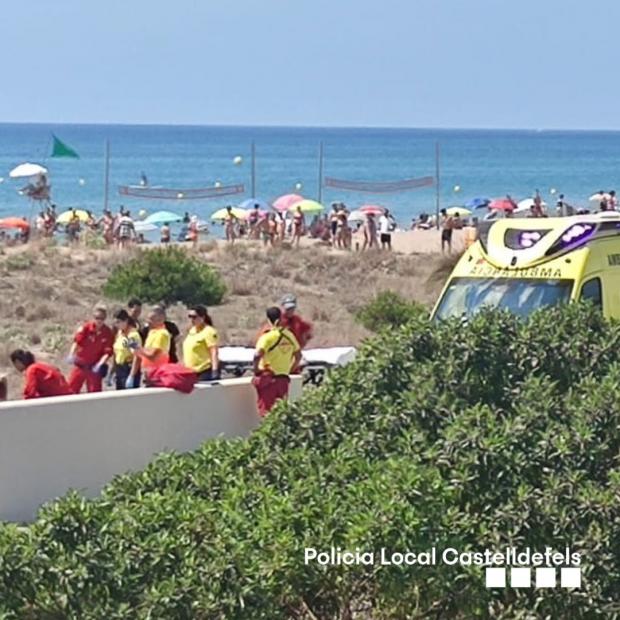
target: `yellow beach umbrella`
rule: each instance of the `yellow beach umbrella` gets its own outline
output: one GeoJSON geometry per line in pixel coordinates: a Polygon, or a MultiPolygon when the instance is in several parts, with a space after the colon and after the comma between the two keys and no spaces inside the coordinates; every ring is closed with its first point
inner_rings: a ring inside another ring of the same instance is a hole
{"type": "Polygon", "coordinates": [[[298,207],[300,208],[303,213],[314,213],[319,212],[324,210],[324,206],[314,200],[305,199],[292,204],[288,209],[290,211],[296,211],[298,207]]]}
{"type": "Polygon", "coordinates": [[[85,222],[89,220],[89,216],[87,212],[80,209],[74,210],[68,210],[59,215],[57,219],[57,223],[65,224],[69,223],[75,214],[81,222],[85,222]]]}
{"type": "MultiPolygon", "coordinates": [[[[249,213],[248,210],[237,207],[232,207],[231,210],[232,215],[239,219],[245,219],[249,213]]],[[[211,220],[225,220],[228,215],[228,208],[223,208],[218,210],[211,215],[211,220]]]]}
{"type": "Polygon", "coordinates": [[[455,216],[457,214],[461,217],[467,217],[471,215],[472,211],[466,208],[462,207],[451,207],[446,210],[447,214],[451,216],[455,216]]]}

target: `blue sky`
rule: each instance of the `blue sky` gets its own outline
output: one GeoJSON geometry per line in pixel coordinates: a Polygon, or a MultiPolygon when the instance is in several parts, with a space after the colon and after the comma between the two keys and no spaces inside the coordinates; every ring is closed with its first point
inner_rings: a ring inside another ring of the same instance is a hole
{"type": "Polygon", "coordinates": [[[412,0],[31,0],[4,3],[0,25],[0,57],[2,61],[0,121],[277,125],[620,129],[617,27],[620,16],[618,0],[412,0]]]}

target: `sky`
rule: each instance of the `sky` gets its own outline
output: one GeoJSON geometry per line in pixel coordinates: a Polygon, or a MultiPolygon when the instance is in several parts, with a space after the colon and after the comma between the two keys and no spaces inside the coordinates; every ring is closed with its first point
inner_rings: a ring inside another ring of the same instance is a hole
{"type": "Polygon", "coordinates": [[[0,25],[0,122],[188,124],[569,129],[620,129],[619,47],[615,36],[620,17],[618,0],[430,0],[33,0],[4,3],[0,25]]]}

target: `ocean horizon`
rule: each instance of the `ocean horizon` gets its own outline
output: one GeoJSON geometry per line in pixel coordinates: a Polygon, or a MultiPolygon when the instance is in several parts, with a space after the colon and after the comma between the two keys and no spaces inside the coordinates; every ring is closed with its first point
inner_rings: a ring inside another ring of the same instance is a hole
{"type": "Polygon", "coordinates": [[[402,227],[422,212],[436,211],[436,187],[429,187],[389,194],[373,194],[324,188],[319,193],[319,143],[324,143],[323,176],[354,181],[385,182],[436,175],[435,144],[440,144],[440,202],[442,207],[459,205],[476,196],[494,197],[509,194],[518,200],[532,196],[537,188],[550,205],[563,192],[571,204],[586,206],[589,195],[601,189],[610,190],[620,185],[620,130],[548,129],[473,129],[370,127],[333,127],[198,125],[23,123],[1,123],[0,136],[0,216],[14,215],[33,216],[38,206],[17,193],[24,181],[9,179],[9,170],[25,160],[43,164],[49,169],[53,200],[61,211],[72,206],[102,212],[104,197],[104,142],[110,141],[109,206],[116,211],[121,204],[135,212],[144,209],[150,212],[161,209],[194,213],[205,219],[216,209],[251,197],[251,143],[256,143],[256,197],[269,201],[282,194],[294,192],[315,200],[320,198],[327,207],[332,201],[342,201],[352,208],[367,204],[379,204],[391,209],[402,227]],[[118,186],[137,184],[143,171],[151,185],[179,189],[206,188],[221,185],[244,184],[244,194],[207,200],[142,200],[119,195],[118,186]],[[80,159],[50,159],[52,132],[79,153],[80,159]],[[242,164],[233,163],[236,157],[242,157],[242,164]]]}

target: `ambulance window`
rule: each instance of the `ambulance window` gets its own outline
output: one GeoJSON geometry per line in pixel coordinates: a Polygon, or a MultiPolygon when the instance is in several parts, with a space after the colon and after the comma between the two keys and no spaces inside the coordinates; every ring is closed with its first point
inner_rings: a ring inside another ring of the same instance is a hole
{"type": "Polygon", "coordinates": [[[589,280],[582,286],[580,300],[590,300],[595,305],[602,308],[602,298],[601,283],[600,278],[596,277],[589,280]]]}

